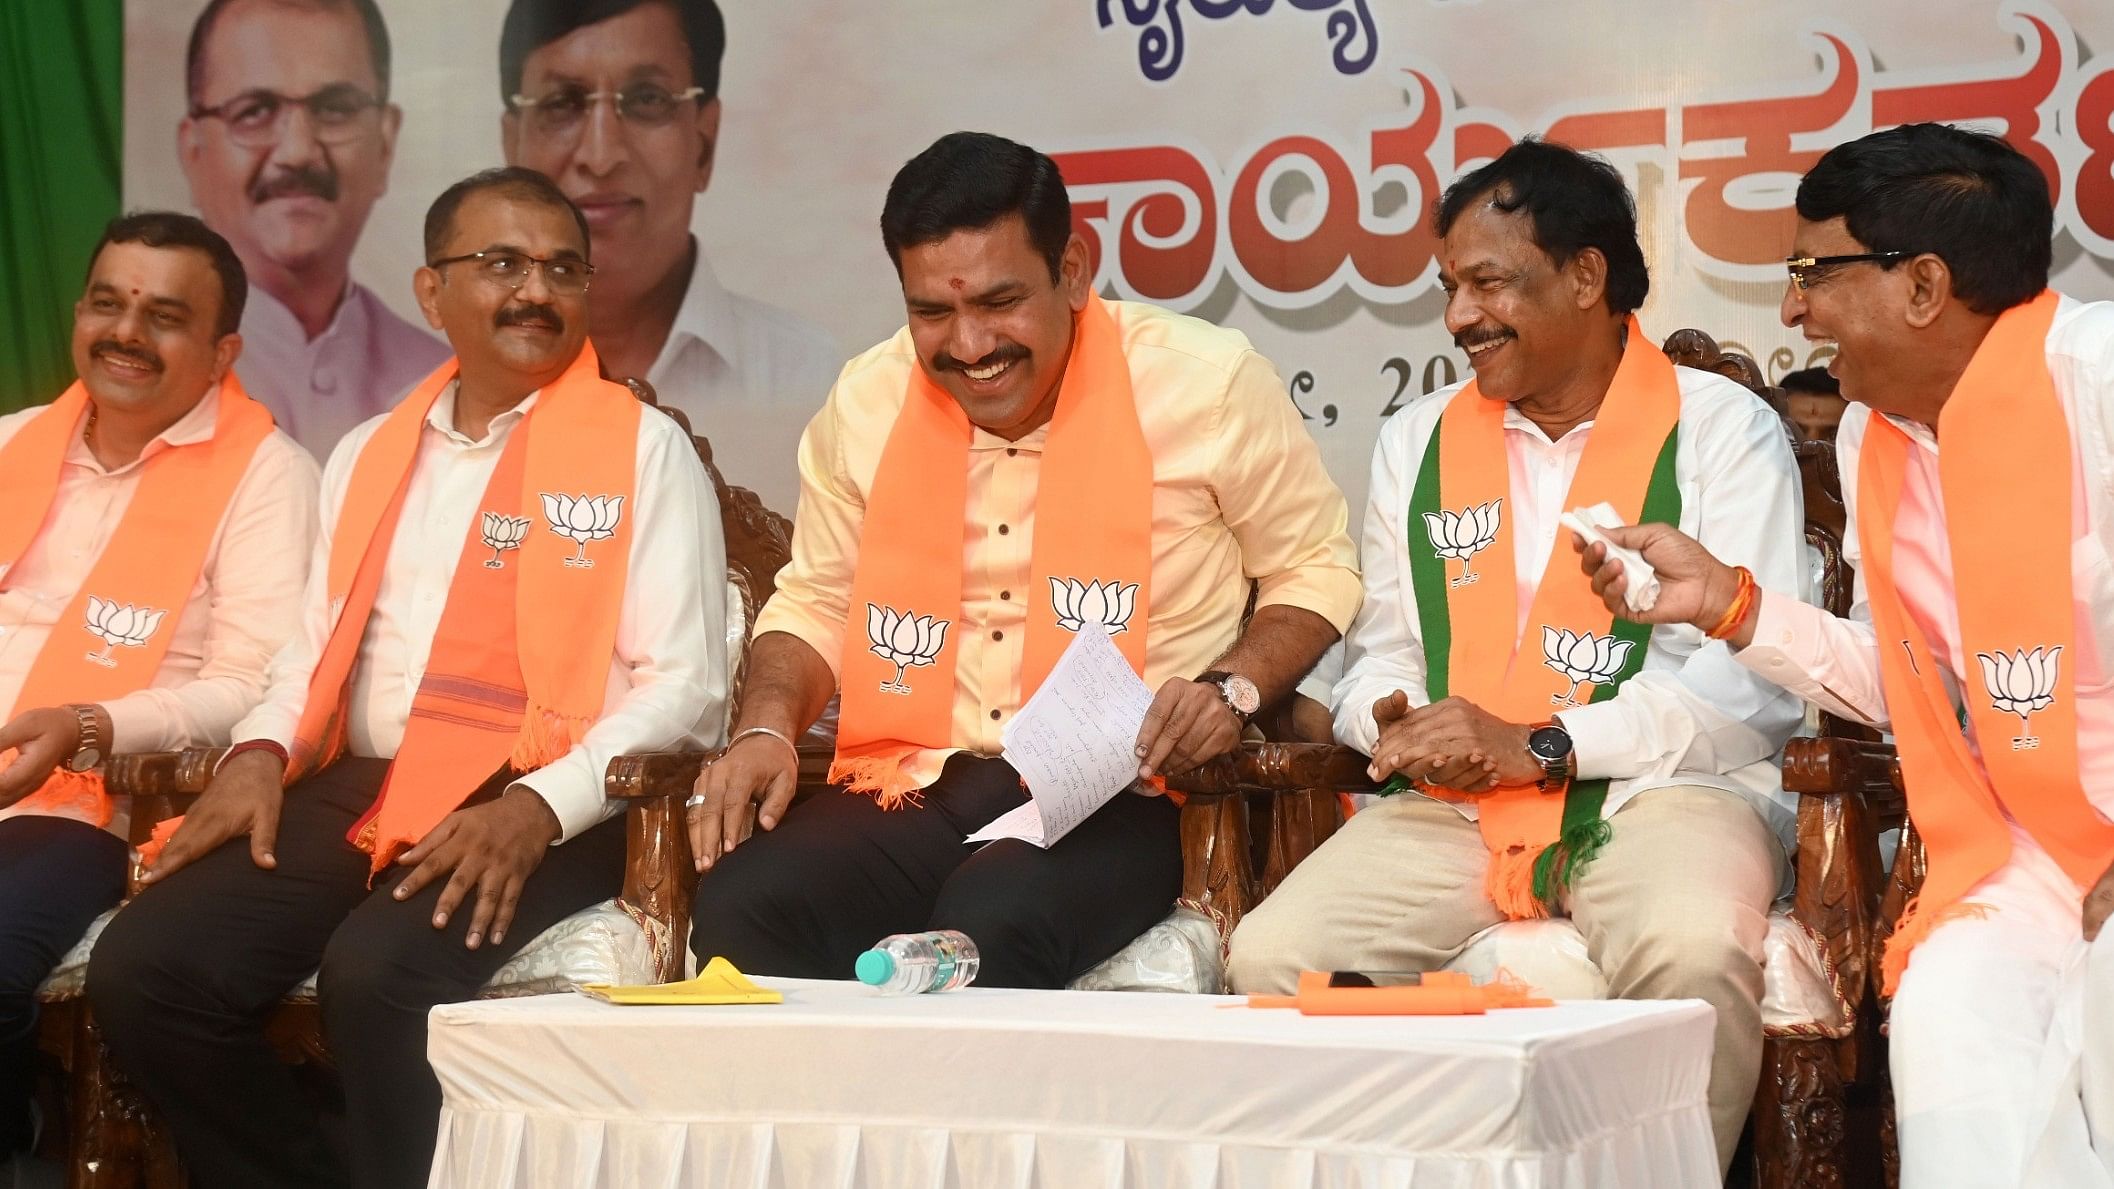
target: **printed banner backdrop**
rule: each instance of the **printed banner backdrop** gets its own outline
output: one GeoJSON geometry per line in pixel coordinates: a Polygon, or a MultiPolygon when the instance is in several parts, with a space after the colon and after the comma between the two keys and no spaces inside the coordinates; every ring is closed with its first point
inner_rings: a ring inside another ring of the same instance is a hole
{"type": "MultiPolygon", "coordinates": [[[[1059,157],[1105,293],[1160,303],[1244,330],[1277,366],[1355,510],[1362,499],[1374,434],[1386,413],[1466,372],[1444,328],[1427,213],[1439,187],[1530,131],[1605,153],[1629,178],[1639,200],[1654,288],[1641,318],[1654,337],[1691,325],[1751,350],[1774,377],[1814,361],[1808,344],[1778,323],[1796,177],[1827,147],[1880,126],[1933,118],[2001,130],[2044,167],[2059,194],[2056,286],[2084,299],[2114,298],[2114,7],[2103,0],[1862,0],[1640,0],[1581,4],[1546,0],[1053,0],[1031,5],[935,0],[843,4],[812,0],[727,0],[721,141],[693,229],[723,286],[820,326],[846,356],[894,333],[904,314],[876,224],[884,188],[898,164],[942,133],[965,127],[1004,133],[1059,157]]],[[[501,160],[497,41],[505,0],[381,0],[395,49],[393,96],[404,118],[387,184],[352,257],[352,277],[422,330],[410,293],[425,206],[448,181],[501,160]]],[[[192,207],[175,137],[184,104],[183,50],[202,0],[130,0],[127,4],[126,203],[192,207]]],[[[825,380],[773,390],[753,421],[692,411],[730,473],[790,514],[795,490],[792,441],[824,395],[825,380]]]]}

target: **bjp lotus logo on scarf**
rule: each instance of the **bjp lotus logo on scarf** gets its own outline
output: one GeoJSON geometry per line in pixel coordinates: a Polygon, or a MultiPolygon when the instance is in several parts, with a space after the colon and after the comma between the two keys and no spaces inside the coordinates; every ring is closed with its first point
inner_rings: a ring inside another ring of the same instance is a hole
{"type": "Polygon", "coordinates": [[[552,532],[577,542],[576,555],[563,561],[568,568],[592,568],[595,562],[585,556],[586,546],[591,542],[609,539],[620,521],[625,496],[590,496],[583,494],[577,498],[560,494],[542,493],[540,498],[544,515],[552,532]]]}
{"type": "Polygon", "coordinates": [[[2059,658],[2064,646],[2043,647],[2028,651],[2022,648],[2008,654],[2002,651],[1977,653],[1987,692],[1996,710],[2020,717],[2022,733],[2011,740],[2013,751],[2039,749],[2042,740],[2030,733],[2030,715],[2045,709],[2053,703],[2059,672],[2059,658]]]}
{"type": "Polygon", "coordinates": [[[1059,626],[1077,634],[1087,623],[1099,623],[1110,636],[1124,632],[1133,614],[1138,585],[1096,581],[1083,585],[1076,579],[1062,579],[1052,576],[1050,580],[1053,605],[1059,626]]]}
{"type": "Polygon", "coordinates": [[[494,551],[492,557],[483,563],[486,569],[499,569],[505,566],[500,554],[520,548],[531,522],[528,517],[511,517],[485,510],[481,515],[481,538],[484,545],[494,551]]]}
{"type": "Polygon", "coordinates": [[[1448,511],[1422,513],[1431,544],[1438,557],[1460,559],[1463,564],[1461,574],[1451,580],[1450,585],[1456,587],[1472,584],[1480,579],[1470,569],[1473,556],[1492,544],[1499,530],[1503,498],[1480,505],[1469,506],[1459,513],[1448,511]]]}
{"type": "Polygon", "coordinates": [[[111,654],[116,647],[142,647],[158,630],[166,611],[136,608],[133,604],[118,604],[92,595],[87,599],[86,616],[86,631],[104,641],[106,647],[99,653],[92,652],[85,655],[86,660],[107,668],[114,668],[118,662],[111,654]]]}
{"type": "Polygon", "coordinates": [[[1560,706],[1577,706],[1576,689],[1582,683],[1607,684],[1613,681],[1623,668],[1635,643],[1618,639],[1612,635],[1596,636],[1591,633],[1577,634],[1545,625],[1543,636],[1545,664],[1572,683],[1564,694],[1551,695],[1551,703],[1560,706]]]}
{"type": "Polygon", "coordinates": [[[913,692],[904,679],[907,669],[932,665],[944,645],[947,630],[952,622],[928,615],[920,616],[908,610],[902,613],[870,603],[867,607],[870,651],[895,665],[895,677],[878,685],[880,692],[907,695],[913,692]]]}

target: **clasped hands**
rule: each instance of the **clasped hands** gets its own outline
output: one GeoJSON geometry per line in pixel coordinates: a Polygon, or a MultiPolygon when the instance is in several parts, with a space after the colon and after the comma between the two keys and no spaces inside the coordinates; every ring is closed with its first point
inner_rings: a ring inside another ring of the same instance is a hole
{"type": "Polygon", "coordinates": [[[1486,793],[1501,785],[1536,784],[1545,774],[1527,748],[1532,726],[1508,722],[1459,697],[1449,697],[1423,707],[1412,708],[1404,691],[1398,690],[1374,703],[1371,712],[1380,732],[1367,773],[1375,782],[1398,774],[1412,782],[1470,794],[1486,793]]]}

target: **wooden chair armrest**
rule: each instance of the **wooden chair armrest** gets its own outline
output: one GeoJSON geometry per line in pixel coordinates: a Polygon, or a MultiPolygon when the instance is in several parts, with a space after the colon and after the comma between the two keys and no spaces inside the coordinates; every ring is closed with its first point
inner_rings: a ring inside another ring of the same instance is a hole
{"type": "MultiPolygon", "coordinates": [[[[1902,799],[1898,784],[1898,762],[1891,746],[1868,741],[1824,737],[1792,740],[1785,755],[1785,789],[1799,793],[1797,868],[1792,915],[1818,938],[1834,971],[1837,992],[1860,1019],[1866,1014],[1878,988],[1872,965],[1884,930],[1881,901],[1886,875],[1879,856],[1878,833],[1900,822],[1902,799]]],[[[1846,1078],[1857,1077],[1856,1065],[1877,1056],[1852,1045],[1840,1053],[1846,1078]]]]}
{"type": "Polygon", "coordinates": [[[113,755],[104,762],[103,775],[106,790],[113,796],[133,797],[166,795],[176,791],[176,777],[182,753],[174,751],[113,755]]]}
{"type": "Polygon", "coordinates": [[[1868,803],[1882,829],[1897,827],[1905,813],[1905,801],[1901,792],[1899,758],[1892,743],[1832,737],[1794,738],[1787,743],[1783,769],[1784,789],[1802,796],[1855,794],[1868,803]]]}
{"type": "Polygon", "coordinates": [[[220,763],[229,749],[224,747],[186,749],[179,757],[174,780],[176,792],[195,796],[205,791],[220,763]]]}
{"type": "Polygon", "coordinates": [[[1380,788],[1367,777],[1367,757],[1350,748],[1332,744],[1306,743],[1252,742],[1193,771],[1168,778],[1168,787],[1187,796],[1226,796],[1238,793],[1270,793],[1314,791],[1368,793],[1380,788]]]}
{"type": "Polygon", "coordinates": [[[621,755],[612,759],[605,773],[605,795],[613,800],[638,801],[666,798],[687,799],[705,765],[719,754],[716,750],[703,752],[662,752],[621,755]]]}

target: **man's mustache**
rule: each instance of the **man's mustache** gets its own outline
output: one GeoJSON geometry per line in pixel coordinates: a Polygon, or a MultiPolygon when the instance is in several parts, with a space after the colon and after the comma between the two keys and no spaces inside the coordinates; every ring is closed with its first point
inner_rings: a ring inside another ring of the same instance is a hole
{"type": "Polygon", "coordinates": [[[310,195],[332,202],[337,200],[339,191],[338,178],[333,169],[315,165],[306,165],[280,169],[260,179],[251,187],[249,196],[254,205],[277,198],[310,195]]]}
{"type": "Polygon", "coordinates": [[[1465,350],[1505,338],[1514,337],[1514,332],[1508,328],[1497,327],[1484,329],[1480,331],[1470,330],[1454,336],[1453,340],[1457,348],[1465,350]]]}
{"type": "Polygon", "coordinates": [[[512,304],[501,309],[495,317],[495,328],[514,326],[544,327],[558,333],[564,333],[565,325],[563,318],[552,305],[538,303],[512,304]]]}
{"type": "Polygon", "coordinates": [[[947,370],[966,371],[972,369],[981,369],[1004,363],[1009,363],[1028,358],[1029,354],[1026,348],[1015,345],[1000,346],[973,363],[964,363],[945,351],[939,352],[934,359],[935,369],[943,371],[947,370]]]}
{"type": "Polygon", "coordinates": [[[112,340],[104,340],[96,343],[91,349],[91,356],[105,358],[117,358],[157,372],[163,370],[164,365],[158,357],[144,350],[127,347],[112,340]]]}

